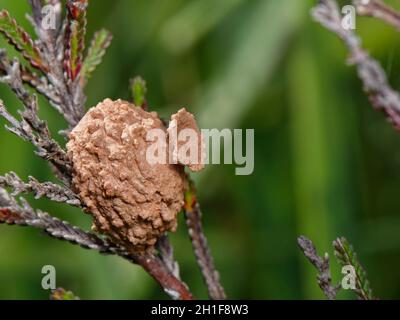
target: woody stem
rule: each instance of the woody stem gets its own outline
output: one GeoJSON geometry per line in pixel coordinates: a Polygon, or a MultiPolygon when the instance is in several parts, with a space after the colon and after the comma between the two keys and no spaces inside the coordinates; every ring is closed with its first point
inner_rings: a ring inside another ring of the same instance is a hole
{"type": "Polygon", "coordinates": [[[175,299],[184,300],[193,300],[194,298],[187,286],[187,285],[177,278],[172,274],[161,260],[153,254],[149,253],[142,253],[140,254],[134,254],[132,257],[135,263],[141,265],[146,272],[155,279],[168,295],[175,299]]]}

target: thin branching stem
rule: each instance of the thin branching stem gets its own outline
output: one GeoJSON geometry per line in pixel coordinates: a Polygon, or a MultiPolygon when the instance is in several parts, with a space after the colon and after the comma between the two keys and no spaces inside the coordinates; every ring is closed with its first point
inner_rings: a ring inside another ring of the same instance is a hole
{"type": "Polygon", "coordinates": [[[353,30],[347,30],[342,27],[342,18],[336,1],[332,0],[321,0],[319,4],[312,10],[312,17],[323,26],[337,35],[345,44],[351,55],[349,61],[350,64],[356,65],[359,78],[363,83],[364,90],[373,106],[384,113],[389,121],[397,131],[400,131],[400,96],[398,92],[391,88],[386,75],[381,65],[370,56],[361,46],[361,39],[355,34],[353,30]]]}
{"type": "Polygon", "coordinates": [[[324,257],[319,256],[315,247],[311,240],[304,236],[300,236],[298,239],[298,244],[305,256],[318,271],[317,280],[318,284],[326,297],[330,300],[335,300],[337,294],[341,286],[339,285],[333,285],[332,282],[330,267],[329,258],[329,254],[325,253],[324,257]]]}
{"type": "MultiPolygon", "coordinates": [[[[25,86],[28,85],[44,96],[69,124],[65,133],[70,132],[83,117],[86,98],[83,91],[86,81],[100,63],[112,38],[108,31],[102,30],[95,34],[86,56],[84,52],[85,42],[87,0],[66,0],[67,13],[62,20],[61,0],[49,0],[45,3],[52,5],[56,15],[56,24],[51,28],[43,28],[43,2],[38,0],[29,0],[32,10],[32,15],[27,17],[35,29],[37,39],[33,40],[21,26],[5,11],[0,12],[0,32],[21,54],[29,63],[31,67],[26,67],[16,59],[11,60],[4,50],[0,50],[0,80],[11,88],[24,107],[15,118],[0,100],[0,115],[8,122],[7,129],[34,146],[37,154],[49,163],[62,183],[40,182],[31,176],[26,183],[12,172],[0,178],[0,223],[12,225],[29,226],[39,229],[51,236],[105,254],[118,255],[140,266],[159,283],[165,292],[173,299],[193,299],[193,295],[179,276],[179,267],[173,257],[173,250],[166,236],[160,239],[157,247],[144,252],[139,252],[131,245],[115,243],[93,232],[88,232],[39,210],[33,209],[23,197],[18,201],[15,197],[23,193],[33,193],[36,198],[46,197],[53,201],[66,203],[86,210],[80,198],[72,189],[72,164],[67,152],[52,138],[46,122],[38,117],[39,104],[36,95],[30,93],[25,86]],[[38,69],[34,73],[31,68],[38,69]]],[[[199,255],[208,261],[205,266],[207,274],[207,283],[216,285],[218,279],[204,239],[202,235],[198,209],[194,213],[186,212],[194,242],[198,245],[199,255]]],[[[216,287],[212,297],[219,298],[224,296],[222,288],[216,287]]]]}
{"type": "Polygon", "coordinates": [[[361,16],[367,16],[377,18],[394,27],[400,32],[400,14],[398,11],[384,3],[383,1],[379,0],[371,0],[367,1],[359,0],[353,0],[354,5],[355,5],[357,10],[357,14],[361,16]]]}
{"type": "Polygon", "coordinates": [[[198,204],[193,182],[189,181],[189,188],[185,194],[185,203],[184,210],[186,222],[197,262],[199,266],[208,289],[209,297],[214,300],[222,300],[227,298],[223,287],[220,282],[220,277],[218,272],[216,269],[212,255],[205,235],[204,234],[202,224],[202,215],[199,203],[198,204]]]}

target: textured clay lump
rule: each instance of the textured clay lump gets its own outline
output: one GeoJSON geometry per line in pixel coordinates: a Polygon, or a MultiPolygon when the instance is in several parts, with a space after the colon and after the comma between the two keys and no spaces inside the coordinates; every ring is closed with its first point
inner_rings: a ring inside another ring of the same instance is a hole
{"type": "MultiPolygon", "coordinates": [[[[157,128],[167,132],[166,128],[155,112],[149,113],[127,102],[120,100],[114,101],[107,99],[88,111],[88,112],[70,134],[70,140],[67,146],[69,156],[73,164],[73,186],[89,212],[93,215],[95,229],[109,236],[114,242],[124,244],[132,244],[135,250],[143,250],[154,245],[158,238],[167,231],[175,231],[177,224],[177,214],[182,208],[185,183],[184,171],[182,165],[166,164],[149,164],[146,160],[146,149],[151,142],[146,140],[146,134],[148,130],[157,128]]],[[[198,131],[195,122],[190,124],[198,131]]],[[[182,108],[181,114],[186,111],[182,108]]]]}
{"type": "Polygon", "coordinates": [[[171,120],[169,126],[167,130],[170,137],[170,142],[172,146],[173,159],[176,159],[178,163],[183,165],[187,165],[190,170],[196,172],[201,170],[204,168],[205,152],[205,143],[202,136],[200,131],[197,126],[196,120],[192,114],[188,112],[184,109],[181,109],[175,114],[171,116],[171,120]],[[186,144],[187,140],[181,139],[183,140],[176,139],[175,143],[171,143],[171,139],[174,135],[174,131],[178,134],[186,129],[190,129],[197,137],[197,143],[191,145],[197,149],[196,154],[193,159],[189,158],[182,158],[178,151],[186,144]]]}

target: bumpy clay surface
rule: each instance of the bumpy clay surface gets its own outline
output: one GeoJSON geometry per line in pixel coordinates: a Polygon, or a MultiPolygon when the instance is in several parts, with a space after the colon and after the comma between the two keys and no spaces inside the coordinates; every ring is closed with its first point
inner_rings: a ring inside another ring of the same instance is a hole
{"type": "Polygon", "coordinates": [[[114,101],[107,99],[88,111],[88,112],[70,134],[70,140],[67,146],[68,152],[73,164],[73,186],[88,210],[94,216],[94,225],[97,230],[108,235],[116,242],[133,244],[138,251],[154,245],[158,237],[166,231],[174,231],[177,226],[177,214],[183,206],[183,196],[185,181],[182,166],[165,164],[149,164],[146,160],[146,148],[152,142],[146,141],[146,132],[150,129],[158,128],[166,132],[166,128],[155,112],[149,113],[127,102],[120,100],[114,101]]]}
{"type": "Polygon", "coordinates": [[[190,170],[196,172],[201,170],[205,167],[204,162],[206,154],[205,153],[205,143],[203,139],[202,135],[198,127],[194,116],[183,108],[175,114],[171,116],[171,120],[167,129],[169,137],[169,142],[172,146],[172,151],[178,163],[183,165],[187,165],[190,170]],[[182,155],[177,151],[183,149],[184,145],[190,145],[197,150],[193,158],[187,157],[182,157],[182,155]],[[177,136],[181,131],[186,129],[190,129],[197,141],[191,141],[188,137],[184,140],[179,140],[177,136]],[[171,142],[175,139],[175,143],[171,142]],[[174,139],[171,137],[175,137],[174,139]]]}

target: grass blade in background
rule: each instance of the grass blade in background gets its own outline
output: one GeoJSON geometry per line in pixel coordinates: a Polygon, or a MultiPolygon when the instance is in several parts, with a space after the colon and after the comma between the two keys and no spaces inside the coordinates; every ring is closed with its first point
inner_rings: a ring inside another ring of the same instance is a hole
{"type": "Polygon", "coordinates": [[[200,126],[207,128],[228,128],[237,125],[241,118],[249,109],[257,96],[268,87],[268,83],[284,53],[290,36],[298,30],[302,18],[306,18],[306,2],[302,0],[294,1],[290,0],[270,1],[261,0],[257,2],[250,15],[246,17],[239,33],[236,37],[235,46],[227,53],[226,59],[219,71],[205,86],[201,92],[201,98],[196,102],[196,107],[200,114],[199,118],[200,126]]]}
{"type": "Polygon", "coordinates": [[[223,19],[226,16],[234,10],[241,4],[245,2],[244,0],[221,0],[217,1],[213,0],[197,0],[195,1],[191,1],[165,22],[161,29],[161,40],[164,46],[170,51],[179,54],[189,49],[194,45],[209,32],[213,30],[223,19]]]}

